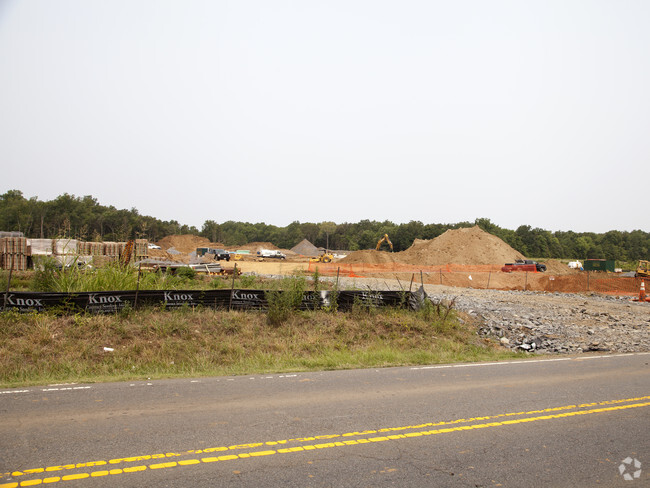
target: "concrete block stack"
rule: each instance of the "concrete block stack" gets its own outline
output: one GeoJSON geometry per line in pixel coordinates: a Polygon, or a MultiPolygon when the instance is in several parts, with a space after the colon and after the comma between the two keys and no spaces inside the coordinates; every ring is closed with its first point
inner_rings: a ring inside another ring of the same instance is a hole
{"type": "MultiPolygon", "coordinates": [[[[26,270],[29,263],[28,257],[51,256],[64,266],[73,265],[77,262],[89,263],[93,260],[103,264],[107,262],[116,260],[126,248],[126,242],[86,242],[73,239],[28,239],[24,237],[0,237],[0,269],[9,269],[13,266],[13,270],[26,270]]],[[[132,257],[137,261],[148,258],[149,245],[147,239],[137,239],[134,243],[132,257]]]]}
{"type": "Polygon", "coordinates": [[[27,244],[27,239],[23,237],[5,237],[0,239],[0,268],[8,270],[11,269],[19,271],[26,270],[30,250],[27,244]]]}

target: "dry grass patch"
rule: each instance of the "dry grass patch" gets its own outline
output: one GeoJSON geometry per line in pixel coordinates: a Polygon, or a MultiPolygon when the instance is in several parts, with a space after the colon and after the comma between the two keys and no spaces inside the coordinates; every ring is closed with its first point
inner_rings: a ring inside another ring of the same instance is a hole
{"type": "Polygon", "coordinates": [[[336,313],[323,311],[295,312],[279,325],[269,325],[266,313],[216,311],[207,309],[184,309],[168,311],[150,309],[127,312],[113,316],[89,315],[57,316],[50,314],[21,315],[8,312],[0,314],[0,383],[2,387],[57,382],[86,382],[195,376],[231,375],[296,371],[392,366],[461,361],[495,360],[514,355],[481,341],[472,328],[457,321],[455,317],[447,317],[444,323],[421,312],[393,309],[371,310],[336,313]]]}

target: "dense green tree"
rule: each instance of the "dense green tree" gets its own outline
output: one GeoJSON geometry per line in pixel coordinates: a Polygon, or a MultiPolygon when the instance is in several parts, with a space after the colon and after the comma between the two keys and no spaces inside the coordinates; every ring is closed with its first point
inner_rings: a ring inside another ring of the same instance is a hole
{"type": "Polygon", "coordinates": [[[283,248],[291,248],[305,238],[317,246],[343,250],[374,249],[378,241],[384,234],[388,234],[397,252],[409,248],[414,239],[433,239],[448,230],[477,225],[485,231],[497,236],[525,255],[537,258],[562,258],[573,259],[600,258],[624,260],[650,259],[650,233],[639,230],[627,232],[613,230],[603,234],[566,231],[553,232],[523,224],[515,230],[501,228],[486,218],[478,218],[473,222],[461,222],[453,224],[410,222],[397,225],[390,221],[363,220],[353,223],[346,222],[339,224],[332,222],[310,223],[293,222],[285,227],[256,223],[229,221],[219,223],[214,220],[206,220],[199,232],[196,228],[174,221],[162,221],[153,217],[140,215],[137,209],[118,209],[100,204],[91,196],[78,197],[65,193],[49,201],[40,201],[35,197],[26,199],[20,190],[10,190],[0,196],[0,231],[21,231],[29,237],[55,238],[64,236],[86,240],[121,241],[131,238],[145,238],[155,242],[170,234],[190,234],[201,235],[211,240],[234,246],[257,241],[267,241],[283,248]]]}

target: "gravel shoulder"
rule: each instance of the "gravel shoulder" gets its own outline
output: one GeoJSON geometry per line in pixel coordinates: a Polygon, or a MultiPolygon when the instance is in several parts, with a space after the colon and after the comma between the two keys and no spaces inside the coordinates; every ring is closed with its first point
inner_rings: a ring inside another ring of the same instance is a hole
{"type": "MultiPolygon", "coordinates": [[[[518,350],[542,353],[577,353],[594,351],[607,352],[641,352],[650,351],[650,303],[634,303],[627,297],[614,297],[596,294],[578,294],[488,290],[430,285],[424,285],[427,295],[434,301],[454,301],[455,308],[467,315],[469,320],[476,323],[479,335],[500,341],[503,346],[518,350]]],[[[402,287],[408,288],[409,284],[393,280],[344,278],[341,282],[342,287],[398,290],[402,287]]]]}

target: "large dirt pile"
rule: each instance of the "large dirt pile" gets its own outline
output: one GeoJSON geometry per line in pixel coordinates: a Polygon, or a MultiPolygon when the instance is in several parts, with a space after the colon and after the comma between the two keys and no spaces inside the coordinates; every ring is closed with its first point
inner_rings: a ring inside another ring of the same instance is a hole
{"type": "Polygon", "coordinates": [[[451,264],[474,265],[490,265],[503,264],[507,262],[512,262],[517,259],[526,259],[523,255],[499,238],[482,230],[477,226],[473,227],[449,230],[432,240],[416,240],[410,248],[399,254],[404,254],[406,261],[412,264],[434,265],[451,264]]]}
{"type": "Polygon", "coordinates": [[[172,248],[182,253],[190,253],[194,251],[199,247],[211,247],[209,239],[193,235],[173,235],[165,237],[157,243],[165,250],[172,248]]]}
{"type": "Polygon", "coordinates": [[[395,253],[371,250],[362,250],[358,251],[355,251],[347,255],[345,258],[341,259],[341,262],[353,264],[381,264],[397,262],[405,262],[396,257],[404,253],[395,253]]]}
{"type": "Polygon", "coordinates": [[[316,246],[314,246],[308,239],[303,239],[302,241],[291,249],[291,251],[297,254],[313,257],[314,256],[319,256],[321,253],[316,246]]]}
{"type": "Polygon", "coordinates": [[[457,264],[466,265],[499,265],[519,259],[526,259],[523,255],[499,238],[484,231],[477,226],[473,227],[449,230],[432,240],[424,240],[416,239],[411,247],[405,251],[394,253],[379,251],[356,251],[341,261],[351,263],[385,263],[394,262],[407,264],[432,265],[457,264]]]}
{"type": "Polygon", "coordinates": [[[252,242],[244,245],[238,246],[234,246],[234,248],[242,250],[249,250],[253,252],[259,251],[263,249],[272,250],[279,250],[281,249],[269,242],[252,242]]]}

